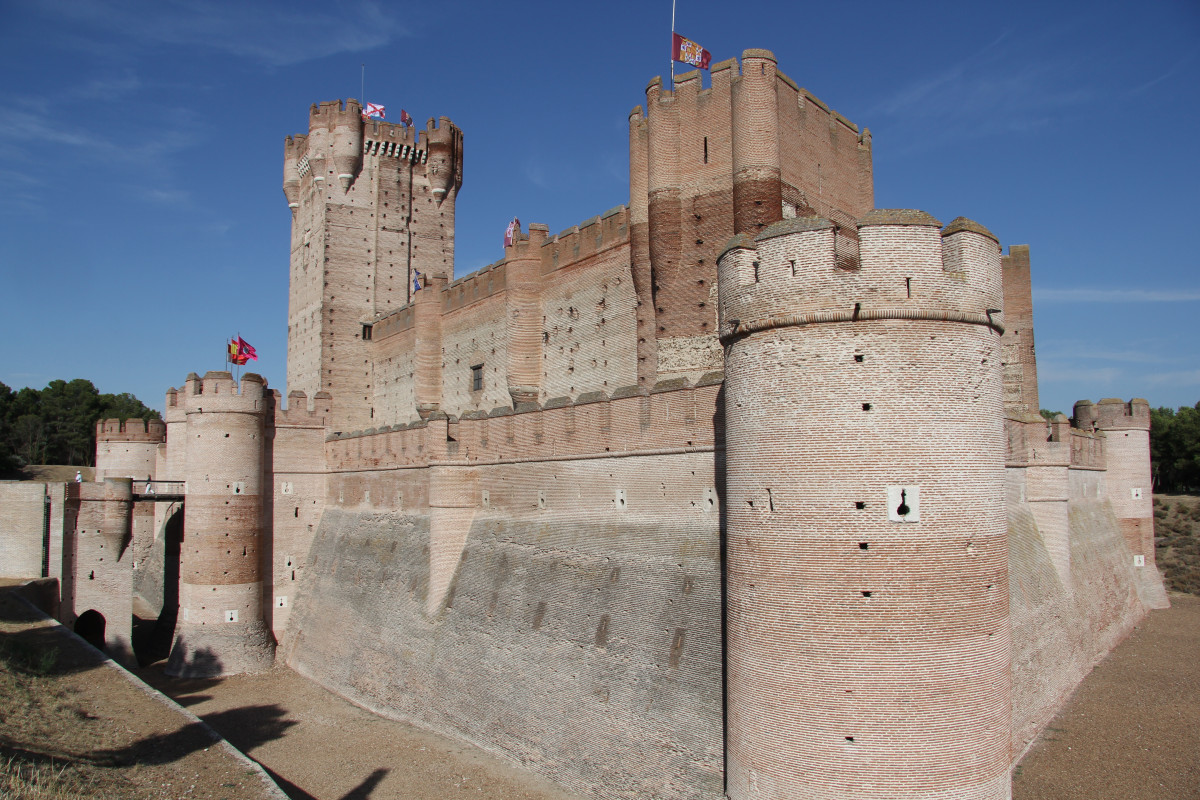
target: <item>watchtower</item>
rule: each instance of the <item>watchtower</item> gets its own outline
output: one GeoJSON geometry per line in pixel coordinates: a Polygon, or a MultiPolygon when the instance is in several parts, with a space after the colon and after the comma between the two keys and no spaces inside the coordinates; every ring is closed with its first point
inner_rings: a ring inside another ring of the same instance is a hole
{"type": "Polygon", "coordinates": [[[949,798],[1000,800],[1009,797],[1010,733],[1010,636],[1000,356],[1001,268],[998,242],[983,226],[961,218],[946,226],[919,210],[876,210],[863,215],[854,232],[860,249],[853,259],[839,249],[837,225],[821,216],[783,220],[756,234],[734,236],[719,259],[720,336],[725,348],[727,583],[727,793],[732,800],[791,798],[949,798]]]}
{"type": "Polygon", "coordinates": [[[374,386],[363,342],[364,330],[377,316],[401,307],[412,299],[416,277],[452,279],[454,267],[454,213],[456,194],[462,183],[462,132],[447,119],[429,120],[424,131],[376,120],[364,121],[357,100],[325,102],[311,107],[308,133],[286,138],[283,187],[292,215],[289,305],[288,387],[313,396],[322,390],[334,394],[332,426],[345,429],[372,427],[374,386]]]}
{"type": "Polygon", "coordinates": [[[184,510],[185,539],[181,551],[179,601],[180,613],[167,673],[187,678],[268,670],[273,664],[275,640],[264,622],[263,569],[264,493],[269,496],[270,486],[264,483],[265,423],[273,400],[259,374],[245,373],[239,386],[228,372],[209,371],[202,379],[192,373],[176,397],[186,410],[187,463],[186,469],[187,493],[184,510]]]}
{"type": "Polygon", "coordinates": [[[160,446],[166,442],[166,424],[160,420],[144,420],[137,418],[122,420],[114,418],[98,420],[96,424],[96,480],[101,481],[106,477],[129,477],[135,480],[143,480],[155,476],[160,446]]]}
{"type": "Polygon", "coordinates": [[[721,364],[715,333],[716,248],[735,234],[756,235],[768,225],[782,219],[818,214],[853,232],[853,221],[873,207],[871,137],[778,70],[775,55],[767,49],[746,49],[740,63],[734,58],[712,65],[710,88],[703,88],[700,71],[677,76],[672,86],[655,77],[646,88],[646,107],[636,106],[629,116],[631,266],[639,303],[637,311],[639,382],[674,376],[698,377],[721,364]]]}
{"type": "Polygon", "coordinates": [[[1081,429],[1105,432],[1105,445],[1107,495],[1133,558],[1133,565],[1142,599],[1152,608],[1167,608],[1169,603],[1156,568],[1155,555],[1152,488],[1153,482],[1150,466],[1150,406],[1145,399],[1135,398],[1128,402],[1115,398],[1105,398],[1094,404],[1085,400],[1077,402],[1074,407],[1074,425],[1081,429]]]}

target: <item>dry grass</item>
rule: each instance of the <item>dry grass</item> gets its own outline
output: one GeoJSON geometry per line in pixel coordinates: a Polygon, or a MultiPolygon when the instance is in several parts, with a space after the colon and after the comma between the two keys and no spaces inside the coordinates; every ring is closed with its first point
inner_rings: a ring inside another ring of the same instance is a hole
{"type": "Polygon", "coordinates": [[[1200,595],[1200,497],[1185,495],[1155,495],[1153,499],[1156,554],[1157,565],[1164,577],[1168,590],[1200,595]]]}
{"type": "Polygon", "coordinates": [[[75,701],[56,671],[61,656],[55,646],[25,641],[18,636],[4,635],[0,640],[0,695],[4,700],[0,707],[0,797],[16,800],[83,800],[87,798],[135,798],[144,796],[122,776],[74,753],[89,733],[87,724],[93,717],[75,701]]]}

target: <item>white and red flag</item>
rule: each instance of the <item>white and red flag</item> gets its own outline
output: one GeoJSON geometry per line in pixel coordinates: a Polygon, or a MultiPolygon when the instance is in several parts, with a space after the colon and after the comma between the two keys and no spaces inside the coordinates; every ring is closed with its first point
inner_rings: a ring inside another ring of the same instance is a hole
{"type": "Polygon", "coordinates": [[[384,105],[369,102],[365,104],[362,113],[363,120],[370,119],[378,119],[382,120],[386,118],[384,105]]]}
{"type": "Polygon", "coordinates": [[[686,63],[701,69],[709,69],[711,61],[711,53],[697,43],[678,34],[672,32],[672,60],[686,63]]]}
{"type": "Polygon", "coordinates": [[[514,217],[512,221],[508,225],[504,237],[504,246],[507,247],[512,246],[520,232],[520,223],[518,219],[514,217]]]}

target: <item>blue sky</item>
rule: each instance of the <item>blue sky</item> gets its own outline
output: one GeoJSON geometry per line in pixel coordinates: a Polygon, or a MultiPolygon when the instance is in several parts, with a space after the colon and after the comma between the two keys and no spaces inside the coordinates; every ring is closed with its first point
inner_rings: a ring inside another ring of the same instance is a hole
{"type": "MultiPolygon", "coordinates": [[[[305,131],[310,103],[359,95],[364,63],[367,99],[416,117],[448,116],[465,131],[465,176],[457,207],[457,276],[500,258],[503,227],[512,216],[561,230],[628,200],[627,118],[651,77],[667,73],[671,2],[566,3],[140,0],[0,1],[0,335],[0,381],[16,388],[83,376],[107,393],[128,391],[161,410],[164,391],[194,372],[223,368],[223,341],[239,331],[261,354],[255,368],[284,390],[289,214],[280,186],[284,136],[305,131]]],[[[1200,185],[1200,4],[1192,0],[1129,2],[896,2],[739,4],[679,0],[676,28],[724,60],[754,46],[774,50],[784,73],[873,134],[877,207],[922,208],[946,222],[962,214],[989,226],[1005,244],[1031,245],[1041,405],[1068,412],[1075,399],[1142,396],[1156,406],[1193,405],[1200,397],[1197,189],[1200,185]]]]}

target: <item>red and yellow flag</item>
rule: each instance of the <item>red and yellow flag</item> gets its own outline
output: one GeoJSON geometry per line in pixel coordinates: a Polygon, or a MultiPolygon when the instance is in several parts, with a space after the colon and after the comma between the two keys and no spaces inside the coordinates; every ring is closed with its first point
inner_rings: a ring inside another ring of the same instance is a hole
{"type": "Polygon", "coordinates": [[[686,63],[701,69],[709,69],[711,61],[711,53],[692,40],[672,32],[672,60],[686,63]]]}

